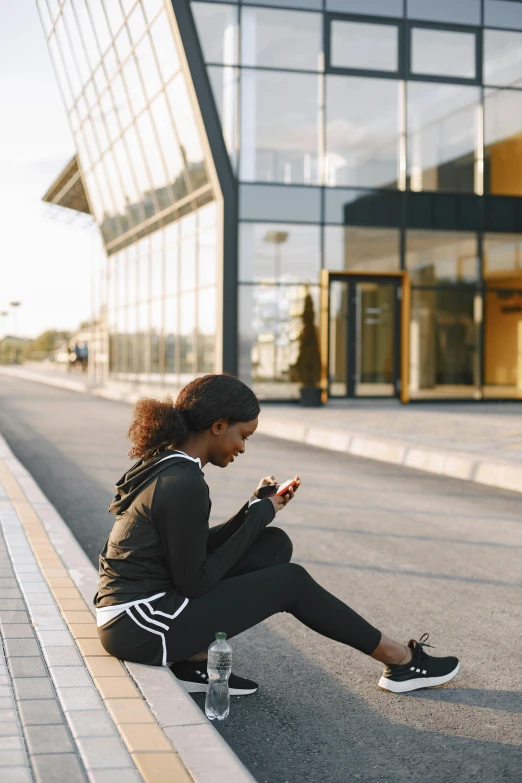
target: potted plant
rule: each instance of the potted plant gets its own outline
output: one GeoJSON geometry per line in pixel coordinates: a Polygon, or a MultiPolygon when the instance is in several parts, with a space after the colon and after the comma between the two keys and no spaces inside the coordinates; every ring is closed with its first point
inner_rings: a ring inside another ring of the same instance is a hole
{"type": "Polygon", "coordinates": [[[317,329],[315,323],[315,316],[313,300],[311,294],[307,290],[302,317],[302,326],[299,338],[299,351],[297,360],[294,366],[295,374],[301,384],[300,395],[302,405],[308,407],[317,407],[322,404],[320,383],[321,377],[321,361],[317,329]]]}

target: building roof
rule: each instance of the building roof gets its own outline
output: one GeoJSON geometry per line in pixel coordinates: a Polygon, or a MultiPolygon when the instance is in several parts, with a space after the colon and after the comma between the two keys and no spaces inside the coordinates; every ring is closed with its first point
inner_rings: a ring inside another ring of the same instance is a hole
{"type": "Polygon", "coordinates": [[[84,184],[79,166],[76,154],[65,167],[42,198],[43,201],[52,204],[84,213],[91,214],[84,184]]]}

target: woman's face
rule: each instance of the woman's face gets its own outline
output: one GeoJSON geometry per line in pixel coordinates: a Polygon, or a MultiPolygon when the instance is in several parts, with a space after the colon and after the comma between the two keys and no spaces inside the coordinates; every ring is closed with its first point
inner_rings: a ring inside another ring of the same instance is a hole
{"type": "Polygon", "coordinates": [[[245,422],[238,422],[231,424],[224,420],[219,420],[212,425],[209,455],[209,461],[215,465],[223,468],[230,464],[240,454],[244,453],[246,440],[254,433],[258,425],[258,418],[245,422]]]}

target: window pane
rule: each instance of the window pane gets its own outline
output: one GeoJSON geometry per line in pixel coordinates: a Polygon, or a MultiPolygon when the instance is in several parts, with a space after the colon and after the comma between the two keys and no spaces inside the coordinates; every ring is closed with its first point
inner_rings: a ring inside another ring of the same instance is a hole
{"type": "Polygon", "coordinates": [[[387,79],[369,79],[357,77],[327,76],[326,89],[326,159],[325,172],[326,184],[333,186],[351,185],[363,187],[396,187],[399,161],[399,131],[400,127],[399,108],[400,103],[399,82],[387,79]]]}
{"type": "Polygon", "coordinates": [[[198,291],[198,350],[197,371],[200,373],[212,373],[215,369],[215,338],[217,311],[217,295],[215,287],[211,287],[198,291]]]}
{"type": "Polygon", "coordinates": [[[162,84],[151,43],[150,37],[146,35],[137,46],[136,53],[138,64],[149,100],[157,94],[162,84]]]}
{"type": "Polygon", "coordinates": [[[237,137],[238,121],[239,79],[239,72],[238,68],[215,66],[208,66],[207,70],[220,119],[224,138],[231,160],[232,165],[235,171],[237,164],[237,151],[238,141],[237,137]]]}
{"type": "Polygon", "coordinates": [[[199,287],[211,285],[215,285],[217,276],[217,260],[216,229],[213,227],[205,229],[200,229],[198,236],[198,283],[199,287]]]}
{"type": "Polygon", "coordinates": [[[517,29],[522,29],[522,5],[518,2],[513,2],[509,0],[485,0],[484,12],[485,14],[485,25],[493,27],[501,27],[517,29]]]}
{"type": "Polygon", "coordinates": [[[178,249],[177,244],[171,244],[166,246],[165,261],[165,293],[168,295],[177,293],[179,289],[178,249]]]}
{"type": "Polygon", "coordinates": [[[196,285],[196,237],[193,235],[182,239],[180,246],[181,278],[180,276],[181,291],[186,291],[195,289],[196,285]]]}
{"type": "Polygon", "coordinates": [[[475,234],[455,232],[416,230],[407,232],[406,253],[406,267],[410,272],[413,284],[427,286],[437,283],[472,282],[477,278],[478,268],[478,259],[477,238],[475,234]]]}
{"type": "Polygon", "coordinates": [[[245,220],[272,221],[281,220],[291,222],[318,223],[321,219],[321,189],[312,187],[308,188],[279,185],[241,185],[240,190],[240,218],[245,220]]]}
{"type": "MultiPolygon", "coordinates": [[[[293,369],[298,355],[298,342],[301,329],[301,315],[307,288],[301,285],[285,285],[281,286],[267,285],[239,286],[239,365],[240,377],[253,388],[256,394],[262,398],[295,398],[299,396],[299,385],[293,369]]],[[[318,315],[318,287],[312,287],[311,293],[314,300],[316,319],[318,315]]]]}
{"type": "Polygon", "coordinates": [[[267,72],[244,69],[242,73],[241,136],[242,140],[241,155],[241,179],[248,180],[283,182],[287,184],[316,184],[319,179],[318,153],[319,77],[309,74],[267,72]]]}
{"type": "Polygon", "coordinates": [[[403,17],[403,0],[327,0],[326,5],[327,10],[358,14],[382,16],[399,17],[403,17]]]}
{"type": "Polygon", "coordinates": [[[292,7],[304,9],[322,10],[322,0],[244,0],[245,4],[261,5],[282,6],[292,7]]]}
{"type": "Polygon", "coordinates": [[[206,62],[230,65],[237,64],[238,12],[237,6],[221,4],[192,2],[191,6],[204,56],[206,62]]]}
{"type": "Polygon", "coordinates": [[[476,175],[476,160],[481,152],[477,148],[480,99],[480,88],[451,85],[410,82],[407,89],[408,143],[408,171],[410,188],[415,191],[434,190],[473,193],[480,183],[475,184],[476,175]]]}
{"type": "Polygon", "coordinates": [[[500,86],[520,86],[522,78],[522,33],[509,31],[493,30],[484,30],[484,84],[500,86]]]}
{"type": "Polygon", "coordinates": [[[434,75],[450,77],[476,79],[476,62],[475,57],[476,37],[474,33],[447,31],[423,28],[414,28],[411,32],[412,40],[411,71],[415,74],[434,75]]]}
{"type": "Polygon", "coordinates": [[[325,190],[325,199],[324,206],[326,223],[337,223],[343,225],[352,225],[390,227],[398,226],[402,221],[401,214],[402,200],[400,192],[391,190],[385,191],[376,191],[333,188],[325,190]]]}
{"type": "Polygon", "coordinates": [[[445,0],[439,0],[435,3],[431,0],[407,0],[407,16],[414,19],[442,22],[448,22],[458,24],[464,24],[481,25],[481,4],[480,0],[445,0]]]}
{"type": "Polygon", "coordinates": [[[195,368],[194,338],[196,307],[196,295],[194,291],[189,293],[185,293],[180,296],[180,372],[186,374],[194,374],[195,368]]]}
{"type": "Polygon", "coordinates": [[[322,38],[322,18],[320,14],[303,13],[281,10],[246,8],[242,11],[241,24],[241,61],[243,65],[312,70],[321,70],[322,38]]]}
{"type": "Polygon", "coordinates": [[[307,226],[292,224],[240,223],[240,244],[239,277],[240,281],[285,282],[319,282],[320,258],[320,230],[318,226],[307,226]]]}
{"type": "Polygon", "coordinates": [[[518,91],[506,90],[498,90],[485,93],[484,106],[485,119],[484,123],[485,157],[485,189],[491,193],[518,196],[522,196],[522,157],[520,153],[520,142],[522,130],[522,93],[518,91]]]}
{"type": "Polygon", "coordinates": [[[410,391],[413,398],[448,397],[477,397],[480,380],[480,364],[478,346],[480,295],[472,289],[460,287],[434,290],[413,290],[410,332],[410,391]]]}
{"type": "Polygon", "coordinates": [[[151,26],[150,30],[154,46],[163,78],[166,82],[173,74],[179,70],[179,61],[169,19],[163,12],[151,26]]]}
{"type": "Polygon", "coordinates": [[[400,269],[400,234],[398,230],[344,226],[328,226],[324,228],[325,251],[325,266],[331,270],[342,271],[380,272],[395,271],[400,269]]]}
{"type": "Polygon", "coordinates": [[[522,398],[522,368],[520,351],[522,299],[522,289],[520,285],[520,268],[518,274],[511,279],[505,277],[502,285],[514,287],[497,288],[497,281],[493,281],[494,289],[486,289],[485,304],[484,344],[484,377],[485,383],[484,396],[490,398],[522,398]]]}
{"type": "Polygon", "coordinates": [[[169,99],[178,137],[181,143],[187,167],[189,171],[193,188],[197,189],[207,182],[207,178],[203,160],[203,153],[200,140],[199,130],[195,120],[194,112],[183,78],[180,73],[170,84],[167,89],[169,99]]]}
{"type": "Polygon", "coordinates": [[[522,273],[522,236],[515,234],[485,234],[483,248],[483,274],[491,285],[509,285],[519,286],[522,273]]]}
{"type": "Polygon", "coordinates": [[[331,24],[331,66],[342,68],[365,69],[395,72],[398,68],[398,54],[399,30],[396,25],[387,25],[333,20],[331,24]]]}

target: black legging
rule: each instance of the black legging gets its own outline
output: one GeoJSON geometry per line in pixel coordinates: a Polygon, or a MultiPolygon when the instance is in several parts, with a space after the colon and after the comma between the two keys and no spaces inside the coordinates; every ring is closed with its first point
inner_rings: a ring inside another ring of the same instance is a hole
{"type": "MultiPolygon", "coordinates": [[[[137,615],[144,627],[140,627],[128,614],[123,615],[99,629],[100,638],[107,651],[124,660],[158,665],[162,664],[162,645],[166,646],[166,661],[173,662],[186,659],[206,649],[215,637],[216,631],[225,631],[230,639],[277,613],[289,612],[309,628],[327,637],[371,655],[379,643],[382,634],[353,610],[318,584],[302,566],[290,562],[293,547],[289,536],[279,528],[270,527],[255,541],[222,580],[201,597],[190,599],[187,605],[177,617],[171,620],[166,619],[166,615],[173,614],[171,593],[153,602],[152,614],[147,610],[147,619],[137,615]],[[159,628],[158,621],[167,626],[168,630],[159,628]]],[[[221,526],[217,526],[210,531],[208,548],[212,548],[212,539],[221,526]]]]}

